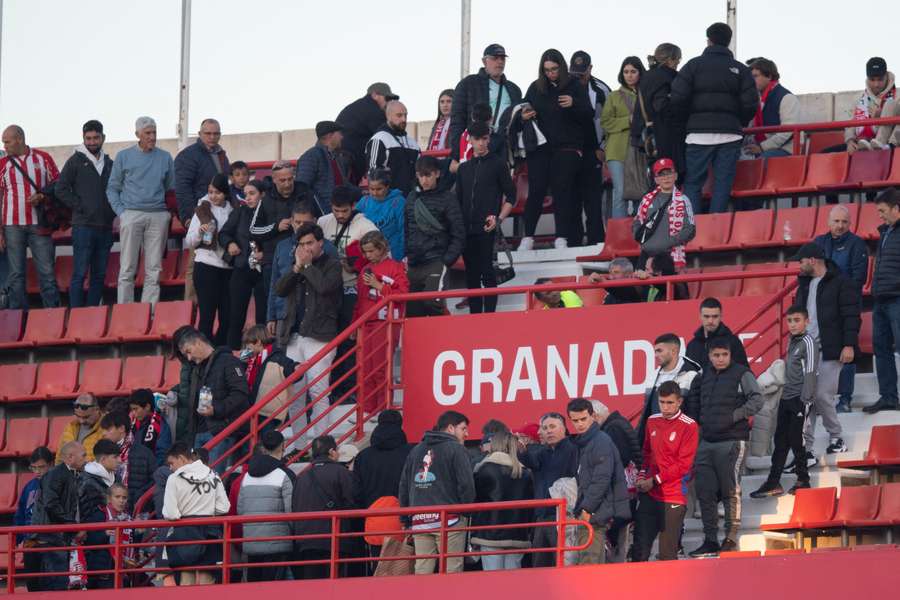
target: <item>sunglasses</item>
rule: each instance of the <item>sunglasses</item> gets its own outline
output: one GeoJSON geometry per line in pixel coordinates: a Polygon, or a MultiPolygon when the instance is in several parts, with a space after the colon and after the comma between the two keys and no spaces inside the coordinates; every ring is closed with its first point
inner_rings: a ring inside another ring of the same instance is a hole
{"type": "Polygon", "coordinates": [[[97,406],[98,405],[88,404],[74,403],[73,406],[75,410],[87,411],[97,406]]]}

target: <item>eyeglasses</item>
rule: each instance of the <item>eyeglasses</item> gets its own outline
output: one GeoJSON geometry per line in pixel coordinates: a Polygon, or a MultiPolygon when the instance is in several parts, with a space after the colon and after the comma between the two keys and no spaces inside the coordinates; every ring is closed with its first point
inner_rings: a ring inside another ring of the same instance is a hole
{"type": "Polygon", "coordinates": [[[87,411],[97,406],[98,405],[88,404],[74,403],[73,406],[75,410],[87,411]]]}

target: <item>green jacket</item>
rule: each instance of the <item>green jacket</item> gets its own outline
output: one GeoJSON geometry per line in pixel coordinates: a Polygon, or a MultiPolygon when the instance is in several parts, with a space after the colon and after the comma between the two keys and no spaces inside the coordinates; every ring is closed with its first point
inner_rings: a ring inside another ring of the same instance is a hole
{"type": "Polygon", "coordinates": [[[606,150],[606,160],[624,161],[626,157],[629,141],[632,113],[637,104],[637,96],[635,92],[623,86],[610,94],[602,110],[600,123],[607,135],[606,150]],[[632,110],[627,107],[630,102],[632,110]],[[626,104],[626,95],[629,99],[626,104]]]}

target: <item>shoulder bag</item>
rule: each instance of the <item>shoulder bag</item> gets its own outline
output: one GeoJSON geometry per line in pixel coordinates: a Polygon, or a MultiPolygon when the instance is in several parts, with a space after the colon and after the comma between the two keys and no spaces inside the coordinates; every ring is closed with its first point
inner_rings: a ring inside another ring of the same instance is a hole
{"type": "Polygon", "coordinates": [[[44,195],[44,200],[36,206],[39,223],[39,227],[53,231],[71,228],[72,216],[72,210],[58,199],[55,194],[55,182],[48,183],[43,189],[39,188],[27,172],[14,157],[10,157],[10,162],[21,174],[35,190],[44,195]]]}
{"type": "Polygon", "coordinates": [[[655,138],[654,125],[649,119],[645,108],[645,104],[640,89],[638,89],[637,94],[638,98],[638,102],[644,122],[644,127],[641,133],[641,146],[648,159],[656,160],[658,152],[655,138]]]}

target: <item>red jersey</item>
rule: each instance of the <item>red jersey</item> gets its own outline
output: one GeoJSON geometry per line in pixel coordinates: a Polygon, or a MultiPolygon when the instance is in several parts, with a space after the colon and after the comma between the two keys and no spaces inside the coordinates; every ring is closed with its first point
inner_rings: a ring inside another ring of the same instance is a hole
{"type": "MultiPolygon", "coordinates": [[[[392,294],[409,292],[409,283],[404,265],[400,262],[390,258],[386,258],[379,263],[366,263],[357,280],[357,300],[354,310],[353,317],[354,321],[380,301],[382,297],[392,294]],[[364,274],[369,268],[384,285],[380,291],[367,285],[364,281],[364,274]]],[[[370,320],[387,320],[386,310],[382,310],[370,320]]]]}
{"type": "Polygon", "coordinates": [[[19,157],[7,156],[0,158],[0,202],[2,202],[2,224],[15,226],[38,225],[38,216],[36,208],[26,202],[29,198],[50,183],[57,179],[59,171],[52,157],[46,152],[28,147],[25,155],[19,157]],[[28,174],[28,178],[23,176],[21,171],[13,165],[13,161],[28,174]],[[29,178],[37,187],[32,185],[29,178]]]}
{"type": "Polygon", "coordinates": [[[647,422],[645,438],[643,446],[643,465],[647,475],[654,479],[654,486],[649,493],[651,497],[661,502],[686,505],[687,482],[690,478],[698,443],[698,427],[695,421],[679,411],[674,417],[665,419],[660,413],[650,416],[647,422]]]}

